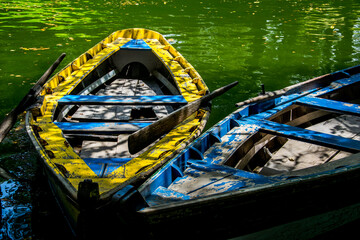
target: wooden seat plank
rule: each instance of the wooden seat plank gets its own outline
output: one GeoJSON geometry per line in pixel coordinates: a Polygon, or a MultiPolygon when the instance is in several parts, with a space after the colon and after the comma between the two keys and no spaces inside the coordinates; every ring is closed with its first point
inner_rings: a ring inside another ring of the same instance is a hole
{"type": "Polygon", "coordinates": [[[117,96],[99,95],[101,96],[95,95],[66,95],[58,101],[59,104],[68,105],[140,105],[156,105],[179,104],[186,104],[187,102],[182,95],[165,95],[143,96],[117,96]]]}
{"type": "MultiPolygon", "coordinates": [[[[304,141],[305,142],[317,144],[327,147],[332,147],[336,149],[342,150],[355,153],[360,151],[360,141],[345,138],[329,134],[319,132],[306,129],[295,127],[266,120],[252,120],[251,123],[260,126],[260,131],[279,136],[281,136],[296,140],[304,141]]],[[[239,122],[240,126],[243,123],[239,122]]]]}
{"type": "Polygon", "coordinates": [[[99,133],[103,132],[104,133],[109,132],[113,134],[119,133],[130,132],[134,132],[152,123],[149,122],[131,122],[133,123],[125,122],[114,122],[116,123],[111,122],[107,123],[101,122],[79,122],[75,123],[71,122],[54,122],[62,131],[67,132],[74,132],[99,133]]]}
{"type": "Polygon", "coordinates": [[[133,158],[118,158],[108,157],[106,158],[83,158],[84,161],[86,161],[90,162],[94,164],[101,164],[99,163],[106,164],[124,164],[131,160],[133,158]]]}
{"type": "Polygon", "coordinates": [[[349,103],[332,100],[315,97],[306,96],[301,98],[300,98],[295,101],[297,105],[298,104],[301,105],[318,109],[330,111],[343,114],[348,114],[360,116],[360,105],[356,104],[349,103]]]}
{"type": "MultiPolygon", "coordinates": [[[[313,166],[322,164],[330,161],[334,161],[350,155],[352,153],[337,150],[335,149],[298,141],[294,140],[288,140],[279,150],[271,154],[271,159],[266,163],[265,168],[281,171],[285,171],[287,172],[302,169],[313,166]]],[[[360,131],[358,127],[360,122],[360,118],[355,116],[347,115],[341,115],[335,118],[332,118],[309,127],[307,129],[335,135],[355,140],[360,140],[360,131]]],[[[266,174],[262,169],[260,174],[266,174]]]]}

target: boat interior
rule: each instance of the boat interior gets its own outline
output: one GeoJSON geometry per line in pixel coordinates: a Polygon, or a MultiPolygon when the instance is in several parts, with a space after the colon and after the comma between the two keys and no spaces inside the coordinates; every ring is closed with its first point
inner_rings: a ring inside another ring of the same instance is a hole
{"type": "MultiPolygon", "coordinates": [[[[124,45],[119,51],[111,56],[87,76],[72,90],[71,95],[66,95],[60,99],[54,115],[55,123],[62,131],[66,139],[75,151],[100,177],[104,177],[114,169],[142,153],[147,149],[135,154],[129,154],[127,144],[127,136],[141,128],[146,126],[188,103],[180,93],[174,80],[168,69],[164,65],[150,49],[140,50],[127,49],[124,45]]],[[[138,40],[136,44],[141,44],[138,40]]]]}
{"type": "Polygon", "coordinates": [[[210,129],[192,144],[188,150],[183,152],[163,169],[142,185],[140,191],[150,207],[181,200],[185,200],[244,189],[257,185],[273,183],[294,179],[336,170],[358,164],[350,155],[360,152],[360,114],[359,97],[360,77],[358,68],[344,72],[339,72],[330,77],[334,79],[331,84],[258,103],[242,107],[210,129]]]}

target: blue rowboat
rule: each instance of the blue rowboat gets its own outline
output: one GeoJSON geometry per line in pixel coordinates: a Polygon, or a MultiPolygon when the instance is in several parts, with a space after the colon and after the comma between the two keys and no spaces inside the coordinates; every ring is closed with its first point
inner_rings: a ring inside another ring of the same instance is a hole
{"type": "Polygon", "coordinates": [[[270,92],[238,104],[239,108],[207,131],[159,170],[139,187],[129,186],[116,196],[126,209],[126,213],[118,217],[133,215],[133,221],[127,221],[126,225],[130,230],[132,226],[143,226],[145,236],[150,236],[156,239],[169,238],[184,239],[193,238],[224,239],[235,237],[242,239],[307,239],[359,218],[360,214],[359,188],[360,174],[360,120],[359,115],[360,65],[309,80],[274,92],[270,92]]]}

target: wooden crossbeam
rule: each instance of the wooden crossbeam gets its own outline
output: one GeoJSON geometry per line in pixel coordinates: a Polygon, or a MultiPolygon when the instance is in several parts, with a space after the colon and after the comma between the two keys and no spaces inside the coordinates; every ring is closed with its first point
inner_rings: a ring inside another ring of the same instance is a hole
{"type": "Polygon", "coordinates": [[[300,105],[314,108],[329,111],[338,113],[343,114],[349,114],[353,115],[360,116],[360,105],[356,104],[349,103],[332,100],[315,97],[306,96],[296,100],[295,103],[300,105]]]}
{"type": "Polygon", "coordinates": [[[105,96],[87,95],[66,95],[57,102],[62,105],[160,105],[179,104],[183,105],[188,103],[182,95],[166,95],[144,96],[111,96],[103,95],[105,96]]]}
{"type": "Polygon", "coordinates": [[[70,122],[54,122],[63,132],[90,133],[109,133],[114,134],[127,132],[131,133],[151,124],[152,123],[144,122],[136,122],[132,123],[124,122],[107,123],[99,122],[80,122],[76,123],[70,122]]]}
{"type": "MultiPolygon", "coordinates": [[[[278,123],[266,120],[250,120],[245,123],[250,124],[254,124],[259,126],[259,131],[279,136],[287,137],[287,138],[306,142],[320,145],[350,152],[356,153],[360,151],[360,141],[350,139],[329,134],[309,130],[278,123]]],[[[243,125],[244,123],[239,122],[240,125],[243,125]]]]}

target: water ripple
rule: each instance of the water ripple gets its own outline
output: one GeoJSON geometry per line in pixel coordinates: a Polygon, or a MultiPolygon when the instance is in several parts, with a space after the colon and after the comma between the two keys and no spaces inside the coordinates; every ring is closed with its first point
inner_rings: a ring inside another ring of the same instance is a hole
{"type": "Polygon", "coordinates": [[[30,203],[19,203],[16,199],[16,195],[21,185],[21,183],[11,180],[1,183],[1,198],[2,218],[1,222],[2,226],[0,230],[0,239],[6,239],[17,240],[29,238],[31,237],[31,230],[30,217],[32,208],[30,203]]]}

